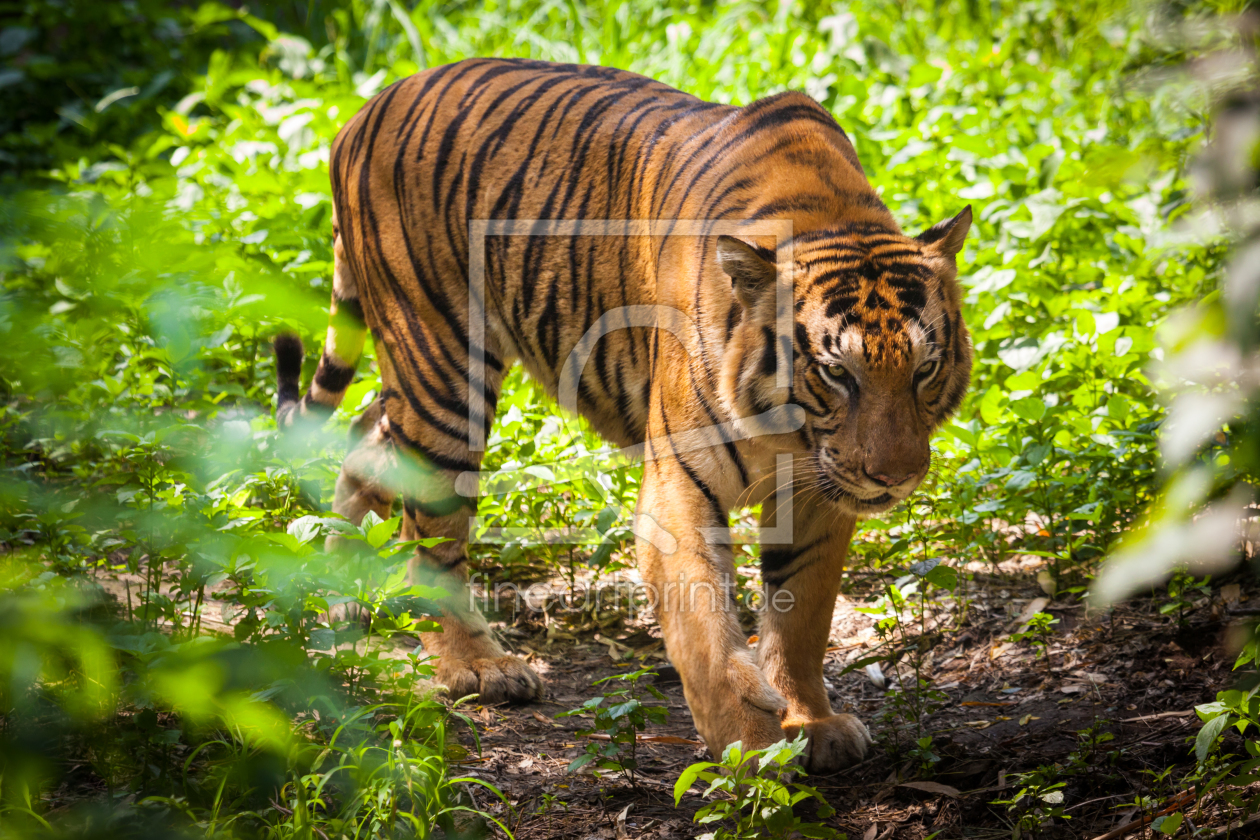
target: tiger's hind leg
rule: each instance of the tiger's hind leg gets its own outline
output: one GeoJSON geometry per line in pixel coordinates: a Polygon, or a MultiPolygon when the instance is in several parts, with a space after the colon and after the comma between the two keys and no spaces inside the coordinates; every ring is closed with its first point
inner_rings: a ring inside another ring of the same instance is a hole
{"type": "MultiPolygon", "coordinates": [[[[419,548],[410,565],[411,582],[439,588],[448,594],[438,600],[442,615],[435,617],[443,632],[420,634],[425,650],[437,657],[436,677],[453,699],[477,693],[482,703],[529,702],[542,698],[542,681],[523,660],[506,652],[477,606],[468,585],[467,546],[470,519],[476,512],[475,489],[463,496],[455,488],[460,475],[475,488],[482,452],[469,449],[466,437],[451,433],[450,428],[460,422],[467,429],[468,415],[447,417],[441,407],[467,404],[467,381],[451,375],[428,377],[425,382],[405,382],[397,372],[398,347],[386,337],[379,345],[387,350],[379,356],[384,387],[379,433],[389,438],[396,461],[393,485],[402,489],[403,513],[402,540],[441,538],[441,543],[419,548]],[[422,399],[436,397],[432,409],[422,399]]],[[[494,406],[503,374],[488,370],[487,405],[494,406]]],[[[412,369],[413,376],[426,376],[428,372],[412,369]]],[[[414,357],[403,356],[411,366],[414,357]]]]}
{"type": "MultiPolygon", "coordinates": [[[[397,451],[388,433],[382,401],[378,398],[366,411],[352,422],[349,437],[349,448],[336,483],[332,511],[344,517],[353,525],[359,526],[370,510],[383,520],[390,518],[399,493],[393,478],[397,463],[397,451]]],[[[328,619],[358,622],[366,627],[371,617],[370,612],[357,602],[351,601],[329,607],[328,619]]],[[[345,548],[349,541],[343,536],[333,533],[325,539],[325,551],[332,552],[345,548]]]]}
{"type": "MultiPolygon", "coordinates": [[[[350,432],[350,448],[337,480],[332,510],[358,526],[370,510],[383,520],[389,518],[401,488],[392,485],[391,476],[397,468],[397,452],[389,433],[382,400],[377,398],[366,411],[352,422],[350,432]]],[[[331,549],[343,541],[342,537],[330,536],[326,548],[331,549]]]]}

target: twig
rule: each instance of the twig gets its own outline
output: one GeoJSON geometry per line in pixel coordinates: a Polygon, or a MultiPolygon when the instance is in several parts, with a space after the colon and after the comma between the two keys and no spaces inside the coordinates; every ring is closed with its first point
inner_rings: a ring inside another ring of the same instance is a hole
{"type": "Polygon", "coordinates": [[[1260,814],[1246,821],[1235,826],[1229,827],[1202,840],[1226,840],[1226,838],[1239,837],[1247,836],[1244,832],[1249,829],[1260,826],[1260,814]]]}
{"type": "MultiPolygon", "coordinates": [[[[637,743],[656,744],[663,744],[696,747],[705,746],[702,742],[670,735],[652,735],[636,734],[635,739],[637,743]]],[[[611,741],[613,736],[602,733],[592,733],[582,736],[592,740],[611,741]]]]}
{"type": "Polygon", "coordinates": [[[1194,793],[1187,791],[1177,796],[1172,803],[1153,815],[1144,815],[1138,819],[1125,824],[1093,839],[1095,840],[1116,840],[1134,831],[1144,828],[1160,816],[1165,816],[1194,803],[1195,799],[1194,793]]]}
{"type": "Polygon", "coordinates": [[[1141,716],[1120,720],[1121,723],[1130,722],[1143,722],[1176,717],[1186,717],[1194,714],[1193,710],[1184,710],[1180,711],[1171,711],[1167,712],[1141,716]]]}
{"type": "Polygon", "coordinates": [[[1118,794],[1116,795],[1101,797],[1077,803],[1064,809],[1066,811],[1067,811],[1087,805],[1123,797],[1128,794],[1118,794]]]}

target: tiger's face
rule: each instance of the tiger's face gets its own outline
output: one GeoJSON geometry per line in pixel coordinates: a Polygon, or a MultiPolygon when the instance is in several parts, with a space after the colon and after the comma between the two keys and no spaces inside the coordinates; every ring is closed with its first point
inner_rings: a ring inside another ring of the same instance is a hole
{"type": "MultiPolygon", "coordinates": [[[[906,498],[920,483],[930,467],[929,437],[959,405],[970,379],[971,339],[961,316],[961,294],[955,260],[971,224],[969,209],[913,238],[881,229],[824,231],[797,236],[793,241],[791,274],[794,306],[790,402],[803,409],[805,420],[797,436],[805,449],[797,459],[798,484],[858,517],[878,514],[906,498]]],[[[742,417],[758,413],[784,401],[784,389],[776,386],[773,362],[775,280],[789,273],[769,252],[729,236],[718,241],[718,262],[731,279],[744,313],[724,361],[724,395],[742,417]]]]}

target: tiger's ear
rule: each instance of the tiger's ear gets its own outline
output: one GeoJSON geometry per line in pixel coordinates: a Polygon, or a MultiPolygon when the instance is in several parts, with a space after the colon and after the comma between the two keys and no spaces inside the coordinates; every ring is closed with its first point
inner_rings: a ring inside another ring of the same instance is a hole
{"type": "Polygon", "coordinates": [[[745,309],[753,307],[767,290],[774,288],[777,271],[774,262],[760,249],[732,236],[720,235],[717,244],[717,256],[720,267],[732,280],[735,296],[745,309]]]}
{"type": "Polygon", "coordinates": [[[938,223],[917,236],[916,239],[928,245],[942,255],[953,258],[961,251],[972,222],[972,214],[971,207],[969,204],[965,209],[952,218],[938,223]]]}

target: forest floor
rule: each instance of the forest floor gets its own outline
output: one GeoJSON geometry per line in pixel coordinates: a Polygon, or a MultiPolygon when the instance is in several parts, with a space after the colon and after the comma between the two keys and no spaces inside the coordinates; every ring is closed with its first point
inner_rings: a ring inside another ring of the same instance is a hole
{"type": "MultiPolygon", "coordinates": [[[[1172,806],[1187,813],[1186,836],[1210,837],[1246,818],[1213,793],[1197,801],[1181,779],[1194,765],[1192,747],[1199,725],[1192,708],[1230,684],[1235,635],[1249,616],[1260,613],[1260,591],[1249,589],[1242,578],[1215,582],[1168,615],[1159,612],[1168,599],[1135,599],[1107,612],[1088,613],[1076,599],[1048,599],[1025,569],[1012,576],[980,574],[970,584],[964,616],[947,600],[929,617],[927,643],[897,665],[844,671],[847,664],[870,656],[878,641],[874,618],[852,609],[876,594],[881,578],[855,572],[836,606],[825,670],[834,709],[857,715],[868,724],[877,744],[867,761],[834,775],[813,775],[803,780],[819,789],[838,812],[830,821],[854,840],[909,840],[1012,837],[1015,823],[1037,800],[1029,796],[1015,809],[995,802],[1014,798],[1021,788],[1019,775],[1050,767],[1042,781],[1061,783],[1063,816],[1044,823],[1034,836],[1049,838],[1155,837],[1145,822],[1172,806]],[[1057,617],[1045,654],[1009,637],[1038,609],[1057,617]],[[934,707],[915,717],[897,683],[913,684],[912,659],[918,657],[920,676],[940,693],[934,707]],[[917,738],[930,736],[935,763],[912,757],[917,738]]],[[[478,796],[478,805],[498,814],[521,840],[556,838],[683,838],[712,829],[692,825],[693,814],[704,802],[696,786],[674,807],[673,784],[685,766],[706,756],[651,619],[577,613],[524,611],[497,626],[516,652],[526,656],[547,682],[545,701],[525,706],[471,707],[480,729],[480,756],[468,731],[461,736],[472,757],[459,767],[505,791],[514,813],[478,796]],[[617,773],[566,770],[588,741],[576,735],[591,719],[556,716],[601,693],[594,681],[632,667],[652,666],[669,712],[668,723],[647,729],[646,737],[675,736],[638,745],[639,772],[634,785],[617,773]]],[[[1228,836],[1260,836],[1260,822],[1228,836]]]]}

